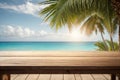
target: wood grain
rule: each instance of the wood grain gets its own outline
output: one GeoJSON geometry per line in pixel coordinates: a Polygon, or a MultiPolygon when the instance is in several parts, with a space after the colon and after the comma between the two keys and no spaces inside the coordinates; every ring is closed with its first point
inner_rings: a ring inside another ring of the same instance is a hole
{"type": "MultiPolygon", "coordinates": [[[[12,51],[13,55],[10,55],[11,52],[3,52],[5,51],[1,52],[0,53],[4,53],[0,56],[0,74],[8,73],[9,74],[52,74],[50,73],[55,74],[90,74],[120,74],[120,56],[119,52],[88,52],[70,51],[72,52],[66,51],[45,51],[31,52],[26,52],[26,51],[22,53],[21,51],[16,52],[17,53],[16,56],[14,51],[13,53],[12,51]],[[21,55],[24,54],[26,55],[21,55]],[[27,55],[30,54],[29,56],[27,55]]],[[[54,77],[53,79],[55,79],[54,77]]],[[[73,79],[72,77],[71,79],[73,79]]]]}

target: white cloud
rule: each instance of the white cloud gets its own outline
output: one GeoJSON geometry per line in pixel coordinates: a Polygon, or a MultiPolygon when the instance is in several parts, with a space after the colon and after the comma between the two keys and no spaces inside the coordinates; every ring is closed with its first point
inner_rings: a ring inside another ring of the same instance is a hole
{"type": "Polygon", "coordinates": [[[59,39],[57,40],[63,39],[64,41],[66,37],[68,40],[68,36],[70,35],[63,33],[58,33],[48,32],[44,30],[37,30],[31,29],[27,27],[15,26],[7,25],[3,25],[5,26],[0,26],[0,37],[3,37],[7,39],[12,38],[16,38],[21,39],[22,37],[23,40],[27,38],[38,39],[49,40],[53,40],[51,39],[55,40],[59,39]]]}
{"type": "Polygon", "coordinates": [[[25,28],[24,31],[26,33],[23,33],[27,35],[25,36],[29,36],[34,35],[34,31],[29,29],[30,28],[25,28]]]}
{"type": "Polygon", "coordinates": [[[5,9],[13,10],[18,12],[21,13],[28,14],[36,16],[39,16],[37,15],[40,10],[47,6],[48,5],[43,5],[35,4],[29,1],[26,2],[26,3],[19,5],[10,5],[6,3],[0,3],[0,8],[5,9]]]}
{"type": "Polygon", "coordinates": [[[40,23],[40,26],[48,26],[49,24],[49,22],[44,22],[40,23]]]}
{"type": "Polygon", "coordinates": [[[0,32],[0,36],[4,36],[5,38],[5,36],[10,37],[21,37],[22,38],[27,37],[31,37],[35,35],[35,31],[32,30],[28,28],[24,28],[20,26],[15,26],[7,25],[5,26],[1,26],[0,29],[1,29],[0,32]]]}
{"type": "Polygon", "coordinates": [[[44,36],[48,34],[46,31],[42,30],[40,32],[39,30],[39,35],[42,36],[44,36]]]}
{"type": "Polygon", "coordinates": [[[8,25],[7,28],[6,26],[4,31],[3,29],[3,33],[7,34],[8,35],[13,35],[15,31],[15,30],[12,26],[8,25]]]}
{"type": "Polygon", "coordinates": [[[16,36],[24,37],[24,29],[23,31],[22,27],[17,27],[16,32],[16,36]]]}
{"type": "MultiPolygon", "coordinates": [[[[65,31],[61,32],[60,31],[56,32],[48,32],[47,30],[43,29],[36,29],[38,30],[28,28],[28,27],[15,26],[7,25],[3,25],[5,26],[0,26],[0,41],[4,39],[5,40],[9,40],[7,41],[11,40],[15,41],[14,40],[26,41],[24,40],[29,41],[96,41],[101,40],[101,38],[100,34],[96,35],[94,33],[91,37],[90,35],[89,37],[84,34],[80,33],[81,34],[74,34],[79,36],[77,36],[77,37],[73,35],[72,35],[68,32],[65,31]]],[[[104,35],[106,39],[109,39],[109,36],[108,35],[104,35]]],[[[114,38],[117,40],[118,38],[118,36],[114,38]]]]}

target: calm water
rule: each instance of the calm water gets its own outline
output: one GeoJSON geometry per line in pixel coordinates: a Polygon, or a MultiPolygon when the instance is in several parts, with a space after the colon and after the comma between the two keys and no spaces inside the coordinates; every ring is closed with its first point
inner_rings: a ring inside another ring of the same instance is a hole
{"type": "Polygon", "coordinates": [[[72,50],[87,51],[92,51],[96,50],[96,47],[94,46],[94,42],[0,42],[0,49],[1,51],[6,50],[13,50],[17,51],[17,50],[21,51],[20,50],[26,51],[24,50],[72,50]]]}

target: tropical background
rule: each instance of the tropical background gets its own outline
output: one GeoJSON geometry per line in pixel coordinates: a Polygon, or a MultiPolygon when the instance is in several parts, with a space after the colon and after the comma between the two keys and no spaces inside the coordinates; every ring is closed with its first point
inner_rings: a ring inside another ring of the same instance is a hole
{"type": "Polygon", "coordinates": [[[119,34],[120,16],[119,1],[115,0],[64,0],[23,0],[19,1],[15,0],[3,0],[5,1],[0,1],[0,18],[1,16],[0,23],[0,40],[1,42],[5,42],[12,41],[12,42],[19,41],[28,42],[33,41],[37,42],[41,41],[46,42],[50,41],[55,42],[95,42],[94,44],[97,48],[97,50],[114,51],[118,51],[119,49],[119,45],[120,39],[119,34]]]}
{"type": "Polygon", "coordinates": [[[96,42],[95,44],[98,48],[98,50],[106,50],[111,51],[119,50],[119,46],[115,41],[114,43],[113,37],[115,33],[118,28],[120,19],[119,18],[119,8],[117,12],[116,8],[120,6],[116,6],[115,3],[118,3],[118,1],[112,0],[78,0],[51,0],[47,1],[44,1],[43,4],[48,4],[48,6],[43,9],[40,13],[40,14],[45,15],[45,21],[50,21],[50,24],[51,26],[56,28],[56,31],[64,25],[68,25],[67,26],[71,32],[72,25],[75,24],[81,25],[80,30],[85,32],[87,36],[88,35],[90,35],[94,32],[93,31],[97,34],[98,33],[100,33],[102,40],[102,42],[96,42]],[[105,30],[108,32],[109,40],[105,40],[103,35],[105,30]]]}

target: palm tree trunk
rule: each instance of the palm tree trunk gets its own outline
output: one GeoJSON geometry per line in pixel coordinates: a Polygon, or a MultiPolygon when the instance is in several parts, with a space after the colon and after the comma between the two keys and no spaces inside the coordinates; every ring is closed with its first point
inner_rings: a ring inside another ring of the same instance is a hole
{"type": "Polygon", "coordinates": [[[119,52],[120,50],[120,14],[119,16],[119,52]]]}
{"type": "Polygon", "coordinates": [[[117,14],[119,22],[119,52],[120,50],[120,0],[112,0],[112,5],[117,14]]]}
{"type": "MultiPolygon", "coordinates": [[[[119,25],[119,52],[120,50],[120,11],[118,15],[119,25]]],[[[119,3],[119,5],[120,5],[120,4],[119,3]]],[[[119,8],[119,10],[120,10],[120,9],[119,8]]]]}
{"type": "Polygon", "coordinates": [[[107,52],[108,48],[103,35],[101,31],[101,36],[104,43],[106,49],[105,49],[107,52]]]}
{"type": "Polygon", "coordinates": [[[110,40],[112,44],[112,50],[115,51],[114,48],[114,44],[112,34],[110,34],[110,40]]]}

